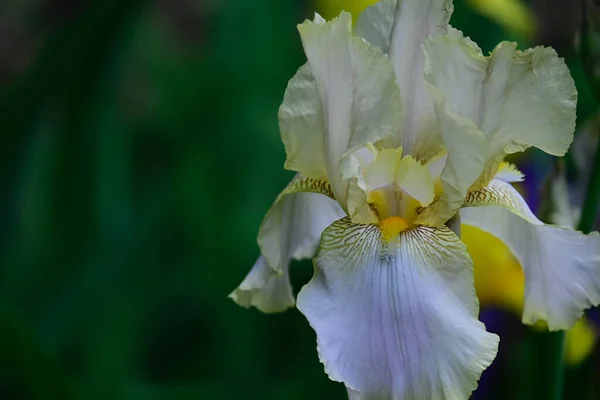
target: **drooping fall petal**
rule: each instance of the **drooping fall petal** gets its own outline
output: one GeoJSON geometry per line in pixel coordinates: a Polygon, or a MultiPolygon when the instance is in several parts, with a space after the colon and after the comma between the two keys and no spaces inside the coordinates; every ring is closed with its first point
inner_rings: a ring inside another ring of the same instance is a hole
{"type": "Polygon", "coordinates": [[[586,235],[570,228],[545,224],[535,217],[520,194],[508,183],[494,179],[487,187],[477,192],[470,193],[467,199],[467,207],[460,211],[463,223],[479,227],[504,241],[519,261],[525,273],[525,299],[523,317],[523,322],[533,324],[539,320],[547,321],[550,330],[570,329],[582,315],[584,310],[600,303],[600,234],[596,232],[586,235]]]}
{"type": "Polygon", "coordinates": [[[350,390],[350,397],[354,399],[374,399],[434,400],[466,399],[475,387],[481,373],[493,360],[497,351],[498,337],[485,331],[484,325],[477,320],[478,304],[473,285],[472,263],[463,244],[448,228],[419,228],[400,234],[397,251],[387,248],[379,228],[373,225],[354,225],[346,218],[334,223],[324,231],[320,250],[315,260],[315,276],[299,293],[298,306],[317,333],[319,356],[332,380],[343,382],[350,390]]]}
{"type": "Polygon", "coordinates": [[[254,306],[264,312],[279,312],[293,306],[294,300],[289,279],[289,264],[292,258],[301,259],[314,256],[323,230],[330,224],[344,215],[343,211],[335,201],[327,196],[329,189],[327,183],[306,178],[298,177],[280,194],[264,219],[259,231],[258,240],[261,250],[261,255],[242,283],[229,295],[235,302],[245,307],[254,306]]]}

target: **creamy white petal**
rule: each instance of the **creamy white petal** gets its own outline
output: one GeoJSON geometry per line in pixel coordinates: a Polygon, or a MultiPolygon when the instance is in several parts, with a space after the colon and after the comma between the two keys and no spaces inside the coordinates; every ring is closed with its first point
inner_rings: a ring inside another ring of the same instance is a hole
{"type": "MultiPolygon", "coordinates": [[[[270,266],[280,274],[283,270],[283,265],[287,265],[289,258],[293,256],[299,243],[304,241],[305,236],[289,232],[299,220],[293,217],[298,213],[294,212],[302,202],[297,202],[298,194],[300,199],[315,201],[315,207],[319,207],[319,203],[323,203],[324,208],[337,210],[336,215],[345,215],[331,198],[333,195],[327,182],[304,177],[297,175],[279,195],[261,223],[257,240],[261,251],[270,266]],[[316,193],[324,196],[313,197],[316,193]],[[305,196],[304,193],[313,195],[305,196]]],[[[321,229],[327,227],[326,222],[321,229]]]]}
{"type": "Polygon", "coordinates": [[[280,312],[294,306],[295,302],[289,278],[288,268],[284,268],[282,272],[277,272],[269,266],[264,256],[260,256],[251,270],[239,286],[228,296],[238,304],[246,308],[253,306],[265,313],[271,313],[280,312]]]}
{"type": "Polygon", "coordinates": [[[515,165],[505,162],[501,163],[497,172],[496,173],[494,178],[501,180],[505,182],[520,182],[524,180],[525,176],[515,165]]]}
{"type": "Polygon", "coordinates": [[[439,178],[444,167],[446,163],[447,155],[446,151],[442,151],[428,161],[425,165],[427,168],[431,177],[435,180],[439,178]]]}
{"type": "Polygon", "coordinates": [[[403,146],[405,153],[414,156],[420,160],[427,159],[440,151],[442,142],[436,124],[436,119],[432,103],[423,76],[423,70],[425,58],[422,45],[432,35],[445,35],[453,9],[452,0],[410,0],[396,1],[384,0],[366,9],[358,18],[356,32],[367,40],[389,54],[394,66],[396,78],[401,92],[404,116],[401,129],[397,131],[393,147],[403,146]]]}
{"type": "Polygon", "coordinates": [[[355,33],[363,38],[373,45],[381,49],[384,53],[388,53],[396,18],[398,0],[381,0],[365,9],[358,17],[355,26],[355,33]]]}
{"type": "Polygon", "coordinates": [[[282,311],[294,305],[294,300],[289,279],[289,264],[292,257],[298,259],[314,257],[323,230],[334,221],[346,215],[336,201],[326,195],[331,193],[327,183],[306,178],[295,178],[278,197],[264,219],[259,231],[258,240],[261,251],[261,255],[252,269],[238,288],[229,296],[239,304],[245,307],[254,306],[264,312],[275,312],[282,311]]]}
{"type": "Polygon", "coordinates": [[[488,149],[485,137],[473,122],[459,115],[451,113],[439,113],[440,126],[443,126],[442,131],[446,137],[452,137],[452,140],[446,140],[446,146],[447,154],[445,158],[446,162],[440,176],[443,190],[441,196],[421,213],[416,219],[416,223],[431,226],[440,226],[455,215],[463,204],[465,196],[471,186],[480,176],[486,161],[486,153],[488,149]],[[451,158],[451,153],[455,157],[459,154],[461,158],[451,158]]]}
{"type": "Polygon", "coordinates": [[[484,187],[496,172],[501,161],[506,154],[522,151],[533,145],[552,155],[563,155],[572,141],[575,121],[576,90],[568,69],[563,60],[550,48],[539,47],[522,52],[516,50],[516,44],[504,42],[498,45],[490,57],[484,57],[477,46],[455,29],[448,29],[448,35],[434,37],[425,43],[426,56],[425,75],[434,103],[448,155],[447,163],[441,175],[444,191],[437,210],[443,218],[449,218],[457,211],[467,191],[484,187]]]}
{"type": "Polygon", "coordinates": [[[357,150],[352,154],[358,163],[359,167],[363,170],[367,169],[375,159],[377,155],[378,151],[373,144],[367,144],[367,145],[357,150]]]}
{"type": "Polygon", "coordinates": [[[345,216],[345,214],[337,202],[320,194],[310,193],[298,193],[295,200],[293,213],[294,217],[292,239],[292,257],[297,260],[308,259],[313,257],[317,252],[323,230],[334,221],[345,216]]]}
{"type": "Polygon", "coordinates": [[[364,179],[367,190],[371,191],[394,183],[402,155],[402,148],[396,149],[398,150],[388,149],[382,150],[377,154],[375,159],[364,172],[364,179]]]}
{"type": "Polygon", "coordinates": [[[364,172],[364,181],[367,191],[372,191],[394,185],[399,189],[401,189],[417,200],[424,206],[428,205],[432,202],[434,195],[434,182],[427,168],[410,156],[402,157],[402,147],[395,150],[391,149],[385,149],[377,153],[375,158],[364,172]]]}
{"type": "Polygon", "coordinates": [[[323,232],[321,247],[315,259],[315,276],[299,293],[297,307],[306,316],[317,335],[319,356],[330,378],[342,382],[350,389],[350,398],[357,399],[449,400],[466,399],[477,384],[480,374],[495,358],[499,337],[485,331],[484,325],[477,320],[478,304],[473,285],[472,262],[462,243],[446,226],[438,229],[422,227],[400,234],[398,248],[394,251],[383,242],[379,227],[372,225],[354,225],[347,218],[335,222],[323,232]]]}
{"type": "MultiPolygon", "coordinates": [[[[326,23],[318,14],[313,21],[306,21],[298,27],[310,70],[314,77],[319,95],[324,122],[325,132],[322,137],[325,163],[329,182],[336,198],[343,208],[347,210],[347,181],[341,178],[340,162],[344,156],[368,143],[374,143],[378,140],[395,132],[401,121],[401,103],[399,90],[395,82],[393,66],[385,55],[378,49],[362,39],[351,35],[351,15],[343,12],[338,18],[326,23]]],[[[299,143],[303,138],[297,137],[299,143]]]]}
{"type": "Polygon", "coordinates": [[[460,212],[463,223],[481,228],[503,240],[518,259],[525,273],[525,298],[523,322],[532,324],[539,320],[546,320],[551,330],[570,329],[582,315],[585,309],[600,303],[600,234],[593,232],[587,235],[569,228],[544,224],[536,218],[518,192],[508,183],[494,179],[486,188],[468,195],[466,204],[474,207],[463,208],[460,212]]]}
{"type": "Polygon", "coordinates": [[[401,160],[398,166],[397,174],[395,178],[396,185],[406,191],[410,196],[419,201],[422,206],[427,206],[433,201],[434,195],[434,182],[427,168],[410,156],[407,156],[401,160]]]}
{"type": "Polygon", "coordinates": [[[461,237],[461,226],[462,222],[460,217],[460,213],[459,213],[447,221],[446,226],[451,230],[459,237],[461,237]]]}
{"type": "Polygon", "coordinates": [[[360,182],[360,178],[352,178],[348,180],[348,214],[355,223],[378,223],[378,218],[371,208],[368,203],[368,197],[364,186],[364,182],[360,182]]]}
{"type": "Polygon", "coordinates": [[[284,95],[284,99],[279,109],[279,124],[281,135],[286,151],[285,169],[296,171],[307,177],[320,180],[326,180],[327,174],[324,145],[325,129],[323,111],[316,82],[308,64],[304,64],[289,82],[284,95]]]}
{"type": "Polygon", "coordinates": [[[535,146],[550,154],[561,156],[566,152],[573,138],[577,92],[565,62],[550,48],[538,47],[521,52],[516,50],[516,44],[505,42],[499,44],[489,57],[484,57],[475,43],[464,37],[460,31],[451,28],[448,35],[434,37],[425,44],[427,59],[425,70],[426,79],[436,97],[442,96],[446,101],[445,106],[446,110],[460,115],[473,121],[487,137],[494,153],[503,150],[507,153],[521,152],[530,146],[535,146]]]}

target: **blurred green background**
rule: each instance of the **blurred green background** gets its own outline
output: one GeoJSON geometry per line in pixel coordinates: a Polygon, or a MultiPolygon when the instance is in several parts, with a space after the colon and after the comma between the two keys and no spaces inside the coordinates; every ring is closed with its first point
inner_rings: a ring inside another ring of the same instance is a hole
{"type": "MultiPolygon", "coordinates": [[[[305,60],[295,26],[318,9],[328,16],[342,8],[357,7],[357,1],[255,0],[3,0],[0,4],[0,384],[0,399],[345,399],[344,386],[328,380],[316,356],[315,335],[297,309],[271,316],[240,308],[227,298],[259,256],[255,238],[263,216],[293,174],[282,168],[285,156],[278,132],[277,112],[287,81],[305,60]]],[[[535,18],[520,24],[494,13],[484,1],[456,0],[452,23],[480,44],[486,53],[501,40],[519,40],[522,48],[538,43],[554,45],[568,61],[580,92],[578,111],[581,124],[593,115],[597,108],[573,45],[581,16],[577,2],[524,2],[535,18]]],[[[500,316],[503,342],[494,375],[482,382],[480,399],[535,399],[539,351],[534,345],[540,334],[520,326],[518,317],[500,316]]],[[[566,399],[595,398],[594,378],[600,376],[597,351],[567,371],[566,399]]],[[[311,262],[301,262],[291,270],[296,291],[312,276],[311,262]]],[[[535,153],[518,162],[532,162],[540,177],[552,168],[549,159],[535,153]]]]}

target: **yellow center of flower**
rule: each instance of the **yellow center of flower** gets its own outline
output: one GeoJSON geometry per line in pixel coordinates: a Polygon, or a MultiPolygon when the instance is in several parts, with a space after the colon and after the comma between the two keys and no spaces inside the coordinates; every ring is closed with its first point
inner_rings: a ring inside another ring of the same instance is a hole
{"type": "Polygon", "coordinates": [[[416,218],[416,209],[429,205],[434,199],[434,182],[427,168],[411,156],[402,156],[402,147],[395,149],[385,149],[378,152],[377,148],[365,146],[354,153],[360,167],[369,205],[376,215],[380,226],[388,232],[383,236],[391,239],[399,233],[412,226],[411,222],[416,218]],[[389,229],[384,228],[389,225],[389,229]]]}
{"type": "Polygon", "coordinates": [[[382,234],[383,239],[388,243],[394,240],[398,237],[400,233],[405,231],[409,229],[410,225],[408,221],[402,217],[396,216],[392,216],[381,220],[380,227],[382,234]]]}

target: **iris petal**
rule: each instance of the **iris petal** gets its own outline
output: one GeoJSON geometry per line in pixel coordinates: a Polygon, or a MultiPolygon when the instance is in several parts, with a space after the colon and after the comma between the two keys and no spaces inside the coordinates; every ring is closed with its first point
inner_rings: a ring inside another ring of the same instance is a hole
{"type": "Polygon", "coordinates": [[[525,201],[509,183],[499,180],[493,180],[486,188],[468,195],[467,206],[474,206],[462,209],[460,213],[464,224],[472,225],[487,231],[505,242],[519,261],[525,273],[525,300],[523,316],[523,322],[533,324],[539,320],[546,320],[550,330],[570,329],[582,315],[585,308],[600,304],[600,234],[593,232],[587,235],[569,228],[544,224],[531,212],[525,201]]]}
{"type": "Polygon", "coordinates": [[[258,240],[261,251],[261,255],[252,269],[238,288],[231,293],[230,297],[237,303],[245,307],[254,306],[264,312],[277,312],[293,306],[294,300],[289,279],[289,265],[291,258],[302,259],[314,256],[322,231],[331,223],[345,214],[336,201],[326,195],[330,193],[329,185],[325,182],[299,177],[291,182],[278,197],[264,219],[259,232],[258,240]]]}
{"type": "Polygon", "coordinates": [[[289,278],[288,268],[284,268],[282,273],[278,273],[269,266],[264,256],[260,256],[251,270],[239,286],[228,296],[239,305],[247,308],[253,306],[265,313],[269,313],[280,312],[294,306],[295,302],[289,278]]]}
{"type": "Polygon", "coordinates": [[[394,78],[393,66],[387,57],[378,49],[362,39],[352,35],[350,14],[342,12],[334,21],[326,22],[317,14],[314,21],[306,21],[298,26],[304,50],[308,60],[307,68],[301,70],[294,79],[301,77],[303,82],[290,82],[280,113],[283,140],[288,151],[288,166],[300,171],[312,171],[316,165],[325,165],[327,178],[337,201],[347,211],[348,181],[343,179],[342,160],[345,156],[369,143],[373,143],[394,133],[402,119],[400,93],[394,78]]]}
{"type": "Polygon", "coordinates": [[[475,387],[481,373],[493,360],[497,352],[498,336],[486,332],[483,324],[477,320],[478,304],[473,285],[472,262],[460,240],[447,227],[437,228],[420,227],[400,234],[398,249],[387,249],[378,226],[353,224],[346,218],[334,223],[323,232],[321,247],[315,259],[315,275],[300,292],[297,306],[316,331],[319,355],[331,380],[343,382],[350,390],[349,394],[352,399],[376,399],[433,400],[466,399],[475,387]]]}
{"type": "Polygon", "coordinates": [[[538,47],[521,52],[516,50],[516,44],[506,42],[499,44],[489,57],[484,57],[477,45],[454,29],[449,29],[447,35],[432,37],[425,45],[427,60],[425,67],[425,78],[429,86],[448,156],[446,164],[441,176],[444,192],[438,203],[422,216],[420,222],[437,225],[452,217],[461,206],[468,191],[483,188],[495,174],[505,155],[525,150],[532,145],[552,155],[564,155],[572,140],[575,123],[575,109],[577,94],[573,80],[564,61],[550,48],[538,47]]]}
{"type": "Polygon", "coordinates": [[[423,162],[441,151],[442,141],[436,126],[436,118],[432,102],[423,77],[423,69],[425,58],[422,46],[430,36],[445,35],[453,9],[452,0],[427,0],[411,1],[383,0],[366,9],[357,20],[356,33],[388,54],[394,65],[396,80],[400,88],[404,113],[401,127],[397,130],[391,147],[403,146],[405,153],[413,156],[423,162]]]}

